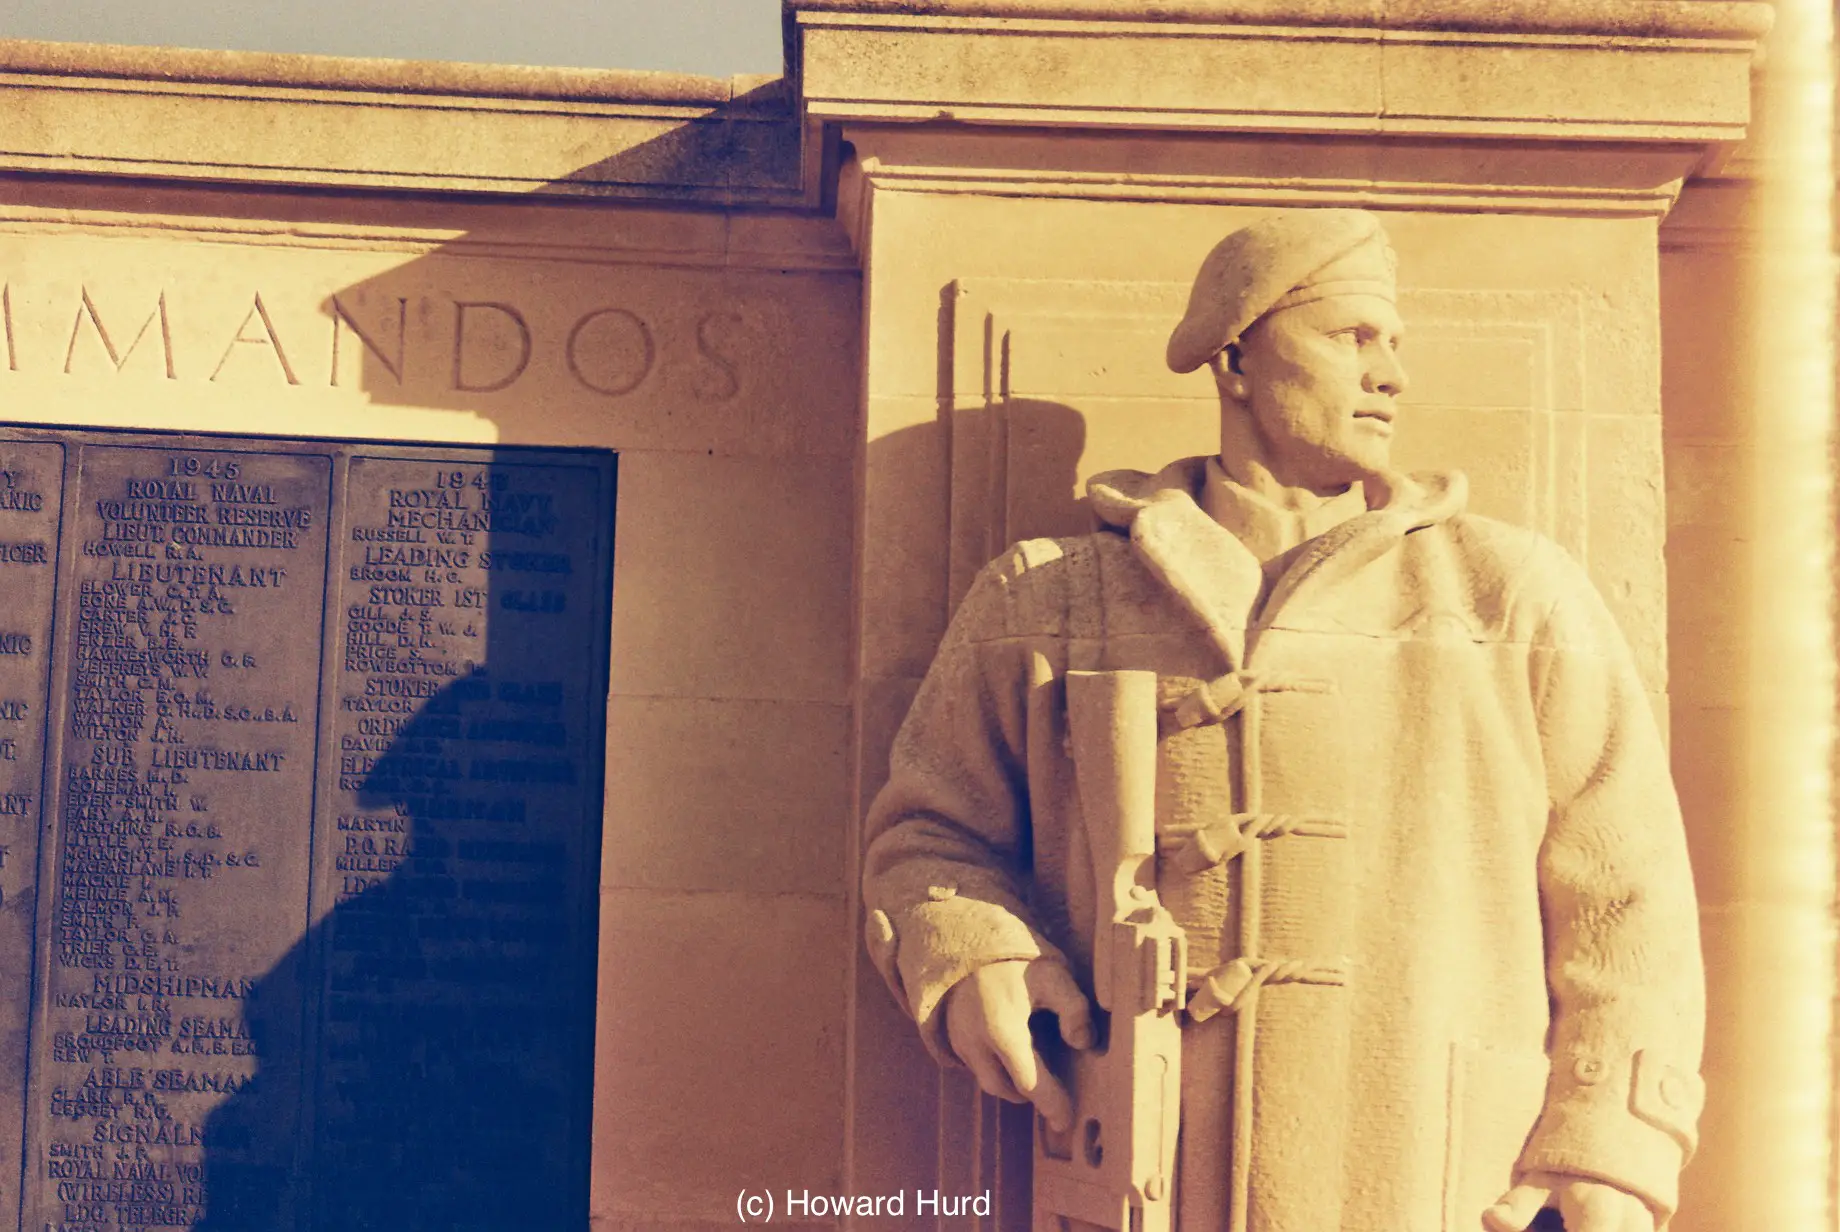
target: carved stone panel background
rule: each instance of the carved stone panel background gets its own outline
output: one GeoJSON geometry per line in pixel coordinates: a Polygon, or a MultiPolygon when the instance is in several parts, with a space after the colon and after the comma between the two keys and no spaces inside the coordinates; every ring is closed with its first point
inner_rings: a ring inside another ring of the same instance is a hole
{"type": "MultiPolygon", "coordinates": [[[[1615,342],[1613,313],[1577,291],[1463,291],[1427,288],[1402,290],[1400,307],[1407,329],[1402,355],[1409,375],[1393,460],[1403,470],[1463,470],[1470,482],[1469,510],[1542,531],[1584,562],[1623,624],[1650,688],[1659,691],[1665,684],[1660,420],[1653,405],[1594,405],[1587,370],[1594,341],[1615,342]]],[[[1164,345],[1189,293],[1187,284],[995,279],[956,283],[948,296],[953,308],[952,597],[954,604],[979,566],[1018,538],[1083,533],[1090,523],[1078,499],[1092,473],[1122,466],[1153,471],[1174,458],[1218,449],[1219,402],[1207,373],[1176,375],[1163,364],[1164,345]]]]}
{"type": "Polygon", "coordinates": [[[0,1102],[3,1167],[21,1166],[23,1227],[352,1228],[576,1227],[585,1219],[613,471],[609,454],[401,447],[8,429],[0,451],[19,513],[39,519],[15,536],[26,604],[8,610],[20,668],[4,681],[20,733],[0,749],[11,816],[4,915],[21,1020],[0,1037],[30,1081],[0,1102]],[[39,894],[16,865],[37,845],[39,894]]]}

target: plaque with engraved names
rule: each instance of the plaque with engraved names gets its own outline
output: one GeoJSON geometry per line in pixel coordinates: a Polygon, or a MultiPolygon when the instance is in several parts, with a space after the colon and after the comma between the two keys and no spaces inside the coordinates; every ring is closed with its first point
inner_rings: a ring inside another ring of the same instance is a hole
{"type": "Polygon", "coordinates": [[[0,649],[0,962],[12,995],[0,1003],[0,1046],[18,1076],[0,1103],[0,1176],[19,1177],[20,1226],[39,1232],[124,1232],[129,1229],[567,1229],[585,1225],[600,813],[614,474],[604,452],[429,447],[0,428],[0,577],[7,586],[0,649]]]}
{"type": "Polygon", "coordinates": [[[53,623],[56,602],[65,449],[54,441],[0,441],[0,624],[0,1072],[13,1077],[0,1085],[0,1168],[0,1212],[17,1207],[18,1161],[22,1150],[23,1106],[33,974],[33,946],[53,623]]]}

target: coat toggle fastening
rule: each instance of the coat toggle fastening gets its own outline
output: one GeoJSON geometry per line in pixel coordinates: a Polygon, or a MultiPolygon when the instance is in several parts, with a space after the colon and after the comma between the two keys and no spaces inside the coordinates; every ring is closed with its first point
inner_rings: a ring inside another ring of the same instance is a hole
{"type": "MultiPolygon", "coordinates": [[[[1257,841],[1292,835],[1346,839],[1347,824],[1337,819],[1262,812],[1241,812],[1204,822],[1173,826],[1158,836],[1158,851],[1172,855],[1178,869],[1193,876],[1248,851],[1257,841]]],[[[1185,1007],[1190,1020],[1201,1023],[1223,1011],[1237,1012],[1249,1006],[1257,989],[1268,984],[1346,985],[1346,968],[1294,959],[1242,956],[1217,965],[1199,980],[1185,1007]]],[[[1251,707],[1256,710],[1256,695],[1264,691],[1329,692],[1334,688],[1330,681],[1270,677],[1252,670],[1239,670],[1200,684],[1165,707],[1164,729],[1177,731],[1225,721],[1251,707]]]]}
{"type": "Polygon", "coordinates": [[[1223,1011],[1237,1012],[1246,1006],[1257,989],[1267,984],[1297,983],[1339,987],[1346,985],[1347,973],[1343,967],[1310,964],[1300,960],[1255,959],[1237,958],[1221,964],[1209,972],[1190,996],[1185,1007],[1191,1021],[1202,1022],[1223,1011]]]}

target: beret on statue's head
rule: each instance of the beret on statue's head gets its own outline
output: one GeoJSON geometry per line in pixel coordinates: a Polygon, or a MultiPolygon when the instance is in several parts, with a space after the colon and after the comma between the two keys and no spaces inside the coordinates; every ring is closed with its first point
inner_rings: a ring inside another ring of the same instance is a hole
{"type": "Polygon", "coordinates": [[[1227,236],[1209,253],[1196,277],[1184,317],[1171,336],[1166,353],[1170,369],[1184,373],[1199,368],[1240,337],[1259,318],[1271,312],[1339,294],[1378,294],[1392,301],[1395,294],[1394,254],[1375,215],[1358,209],[1297,209],[1269,215],[1227,236]]]}

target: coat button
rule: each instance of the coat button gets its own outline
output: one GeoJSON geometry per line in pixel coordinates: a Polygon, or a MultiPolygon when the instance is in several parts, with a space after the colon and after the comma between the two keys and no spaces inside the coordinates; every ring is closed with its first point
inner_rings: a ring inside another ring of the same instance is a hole
{"type": "Polygon", "coordinates": [[[1576,1060],[1573,1069],[1573,1076],[1580,1084],[1591,1085],[1601,1082],[1605,1075],[1606,1067],[1602,1059],[1593,1057],[1587,1057],[1576,1060]]]}
{"type": "Polygon", "coordinates": [[[1668,1072],[1662,1076],[1657,1086],[1657,1091],[1662,1102],[1669,1107],[1678,1110],[1684,1110],[1688,1104],[1689,1097],[1685,1080],[1678,1073],[1668,1072]]]}

